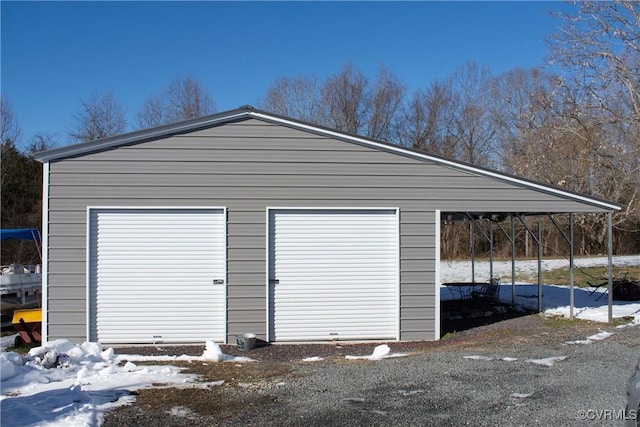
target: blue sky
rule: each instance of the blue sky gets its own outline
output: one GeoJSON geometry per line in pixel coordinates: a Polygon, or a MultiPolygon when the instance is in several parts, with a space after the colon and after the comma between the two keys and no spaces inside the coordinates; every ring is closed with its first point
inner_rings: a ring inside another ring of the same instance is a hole
{"type": "Polygon", "coordinates": [[[338,71],[348,61],[373,79],[381,63],[403,80],[411,92],[449,75],[459,66],[471,61],[488,66],[495,75],[517,67],[541,66],[547,53],[546,38],[560,23],[549,11],[566,7],[559,2],[267,2],[13,2],[1,1],[1,95],[11,103],[22,130],[23,142],[28,142],[38,132],[54,133],[61,144],[69,143],[68,134],[81,101],[94,91],[100,94],[111,92],[125,106],[130,124],[147,96],[164,89],[175,77],[189,74],[200,80],[212,93],[219,112],[257,102],[277,77],[312,74],[322,79],[338,71]]]}

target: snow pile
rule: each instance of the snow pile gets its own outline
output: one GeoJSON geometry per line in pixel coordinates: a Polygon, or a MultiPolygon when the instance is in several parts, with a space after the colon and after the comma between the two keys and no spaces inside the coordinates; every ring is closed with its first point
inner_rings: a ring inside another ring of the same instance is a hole
{"type": "MultiPolygon", "coordinates": [[[[526,359],[525,362],[531,363],[544,366],[551,367],[557,362],[567,359],[567,356],[554,356],[556,357],[551,357],[539,359],[526,359]]],[[[474,360],[491,361],[495,360],[500,361],[514,362],[518,360],[517,358],[509,357],[494,357],[478,355],[470,355],[468,356],[463,356],[464,359],[474,360]]]]}
{"type": "Polygon", "coordinates": [[[519,360],[517,358],[509,357],[502,357],[496,358],[488,356],[476,355],[472,355],[468,356],[463,356],[464,359],[490,361],[495,360],[511,362],[519,360]]]}
{"type": "Polygon", "coordinates": [[[510,394],[510,397],[519,399],[523,399],[531,396],[535,393],[531,392],[529,393],[514,393],[510,394]]]}
{"type": "Polygon", "coordinates": [[[345,356],[346,359],[353,360],[359,359],[374,360],[379,360],[387,358],[403,357],[408,355],[407,354],[401,353],[390,353],[390,347],[384,343],[383,345],[379,345],[375,347],[373,352],[371,355],[363,356],[355,356],[349,355],[345,356]]]}
{"type": "Polygon", "coordinates": [[[465,356],[462,358],[466,359],[475,360],[479,360],[490,361],[495,360],[493,357],[477,355],[472,355],[468,356],[465,356]]]}
{"type": "Polygon", "coordinates": [[[5,381],[16,376],[18,373],[17,366],[23,365],[22,358],[19,354],[11,352],[7,353],[4,352],[0,354],[0,380],[5,381]]]}
{"type": "Polygon", "coordinates": [[[256,360],[242,356],[234,356],[223,353],[221,347],[212,341],[206,341],[205,345],[205,349],[202,356],[190,356],[185,354],[178,356],[173,355],[151,356],[128,354],[122,354],[115,357],[119,361],[124,361],[124,360],[136,362],[143,361],[160,361],[164,362],[179,361],[184,361],[188,362],[201,361],[228,362],[252,362],[256,360]]]}
{"type": "MultiPolygon", "coordinates": [[[[574,290],[574,316],[581,319],[608,323],[608,304],[607,295],[597,291],[592,294],[593,288],[576,288],[574,290]]],[[[570,290],[568,286],[542,285],[543,299],[543,309],[545,314],[569,317],[570,311],[569,301],[570,295],[570,290]]],[[[631,323],[640,324],[640,302],[613,301],[612,312],[614,318],[629,318],[631,323]]],[[[533,310],[537,309],[537,285],[516,284],[516,302],[518,306],[533,310]]],[[[507,302],[507,291],[503,291],[501,299],[507,302]]],[[[508,292],[510,300],[510,289],[508,292]]]]}
{"type": "Polygon", "coordinates": [[[609,332],[603,331],[602,331],[588,337],[584,340],[580,340],[572,341],[565,342],[565,344],[590,344],[596,341],[600,341],[605,339],[613,335],[614,334],[609,332]]]}
{"type": "Polygon", "coordinates": [[[229,362],[233,361],[238,362],[251,362],[255,360],[248,357],[238,356],[233,356],[223,353],[221,347],[217,344],[212,341],[206,341],[206,347],[202,357],[203,360],[208,360],[218,362],[229,362]]]}
{"type": "Polygon", "coordinates": [[[15,341],[15,340],[19,335],[17,332],[16,334],[12,334],[14,335],[0,337],[0,351],[5,351],[5,349],[14,345],[15,341]]]}
{"type": "MultiPolygon", "coordinates": [[[[25,357],[13,352],[0,352],[0,362],[2,403],[0,416],[3,425],[39,425],[56,426],[83,425],[100,425],[105,410],[132,402],[131,392],[157,383],[167,387],[191,388],[221,385],[223,381],[204,383],[196,382],[198,375],[182,373],[180,368],[169,366],[137,366],[132,362],[135,357],[119,356],[110,348],[103,350],[100,344],[89,342],[74,346],[69,340],[56,340],[32,349],[25,357]]],[[[218,358],[228,360],[245,361],[249,358],[233,358],[209,345],[208,350],[218,358]]],[[[205,357],[209,354],[205,351],[202,357],[181,356],[171,360],[212,360],[205,357]]],[[[153,360],[155,358],[138,356],[138,360],[153,360]]],[[[159,361],[165,357],[155,357],[159,361]]]]}
{"type": "Polygon", "coordinates": [[[567,359],[567,356],[554,356],[556,357],[551,357],[539,359],[526,359],[525,362],[531,363],[543,366],[551,367],[552,366],[556,363],[563,360],[567,359]]]}

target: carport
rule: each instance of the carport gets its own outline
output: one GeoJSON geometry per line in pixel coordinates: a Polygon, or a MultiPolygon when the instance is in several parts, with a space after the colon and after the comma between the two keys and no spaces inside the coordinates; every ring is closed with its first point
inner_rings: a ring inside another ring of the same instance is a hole
{"type": "MultiPolygon", "coordinates": [[[[511,307],[516,306],[516,246],[518,242],[516,234],[516,224],[521,224],[527,235],[535,244],[537,251],[537,294],[538,312],[543,312],[542,275],[543,245],[543,218],[548,218],[552,226],[559,234],[567,245],[567,255],[569,262],[569,296],[570,318],[574,318],[574,274],[575,270],[574,219],[576,212],[563,213],[559,212],[467,212],[442,212],[440,221],[445,222],[451,221],[467,223],[469,227],[470,241],[469,251],[471,260],[471,283],[481,283],[476,281],[476,239],[485,240],[489,247],[489,279],[494,277],[493,263],[494,259],[494,245],[496,233],[501,233],[510,244],[511,276],[511,307]],[[559,214],[568,216],[568,227],[562,227],[558,219],[559,214]]],[[[613,255],[612,246],[612,216],[614,211],[620,210],[621,206],[591,198],[592,201],[602,205],[604,213],[589,213],[593,215],[605,215],[607,227],[606,243],[608,260],[607,267],[608,320],[612,322],[613,288],[612,259],[613,255]]],[[[577,197],[586,198],[581,195],[577,197]]]]}

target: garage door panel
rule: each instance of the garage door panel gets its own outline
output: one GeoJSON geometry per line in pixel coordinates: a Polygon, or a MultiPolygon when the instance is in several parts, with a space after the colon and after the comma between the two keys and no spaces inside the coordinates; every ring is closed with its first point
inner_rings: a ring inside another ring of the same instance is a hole
{"type": "Polygon", "coordinates": [[[396,210],[333,210],[311,211],[275,210],[270,212],[270,268],[272,311],[271,338],[278,341],[345,339],[397,339],[397,308],[397,249],[398,235],[396,210]]]}
{"type": "Polygon", "coordinates": [[[91,338],[104,343],[201,342],[208,339],[223,341],[225,336],[226,218],[223,209],[184,209],[170,210],[148,209],[94,209],[90,215],[90,242],[91,338]],[[223,281],[214,285],[214,280],[223,281]]]}

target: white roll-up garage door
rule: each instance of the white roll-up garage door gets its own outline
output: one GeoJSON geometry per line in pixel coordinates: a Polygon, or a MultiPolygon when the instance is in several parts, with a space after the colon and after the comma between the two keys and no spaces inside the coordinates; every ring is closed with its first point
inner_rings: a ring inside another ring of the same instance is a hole
{"type": "Polygon", "coordinates": [[[89,216],[89,246],[90,250],[89,287],[90,339],[105,343],[160,343],[203,342],[207,340],[225,341],[226,235],[226,215],[223,209],[91,209],[89,216]]]}
{"type": "Polygon", "coordinates": [[[276,341],[396,339],[398,326],[398,223],[396,210],[271,210],[269,216],[269,238],[270,266],[269,270],[270,318],[270,339],[276,341]]]}

